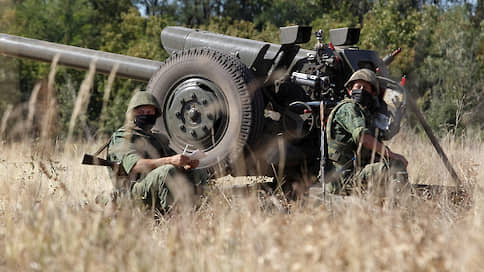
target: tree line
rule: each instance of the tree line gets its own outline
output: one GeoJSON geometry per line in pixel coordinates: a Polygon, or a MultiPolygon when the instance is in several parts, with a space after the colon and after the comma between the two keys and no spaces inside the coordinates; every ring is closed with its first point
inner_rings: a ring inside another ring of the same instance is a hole
{"type": "MultiPolygon", "coordinates": [[[[178,0],[0,0],[0,32],[156,60],[165,60],[168,56],[161,46],[159,35],[164,26],[180,25],[208,30],[224,34],[278,43],[280,26],[302,24],[325,30],[324,41],[328,41],[328,29],[349,26],[362,28],[358,47],[377,51],[382,57],[398,47],[404,51],[391,66],[391,75],[396,78],[406,75],[408,79],[408,88],[418,99],[420,107],[424,110],[433,128],[442,133],[451,132],[461,133],[466,128],[480,128],[484,117],[481,111],[484,85],[484,0],[471,1],[405,0],[358,1],[352,0],[178,0]]],[[[107,82],[107,76],[96,74],[88,106],[88,115],[83,125],[76,128],[77,136],[105,135],[122,124],[126,105],[134,89],[146,87],[144,83],[125,79],[116,79],[106,109],[102,110],[104,92],[107,82]]],[[[36,82],[47,78],[51,66],[39,62],[0,57],[0,113],[4,112],[8,104],[27,102],[36,82]]],[[[59,136],[64,138],[79,87],[86,72],[60,67],[56,77],[56,91],[59,104],[60,127],[59,136]]],[[[302,47],[311,48],[315,42],[314,38],[302,47]]]]}

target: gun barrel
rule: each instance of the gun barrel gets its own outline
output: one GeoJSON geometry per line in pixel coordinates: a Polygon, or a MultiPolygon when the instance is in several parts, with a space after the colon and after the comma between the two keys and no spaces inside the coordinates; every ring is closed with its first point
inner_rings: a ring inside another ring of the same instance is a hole
{"type": "Polygon", "coordinates": [[[51,62],[56,55],[60,55],[58,64],[85,70],[89,69],[89,66],[94,60],[96,64],[96,72],[109,74],[115,65],[119,65],[117,75],[123,77],[144,81],[148,81],[154,72],[158,70],[162,62],[127,56],[95,50],[53,43],[39,40],[4,34],[0,33],[0,54],[42,61],[47,62],[51,62]]]}

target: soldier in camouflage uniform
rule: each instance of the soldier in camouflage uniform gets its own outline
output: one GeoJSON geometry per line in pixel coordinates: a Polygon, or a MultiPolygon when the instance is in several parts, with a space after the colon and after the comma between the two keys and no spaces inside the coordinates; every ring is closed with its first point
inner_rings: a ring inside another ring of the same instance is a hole
{"type": "Polygon", "coordinates": [[[130,101],[126,114],[126,124],[112,135],[108,148],[108,160],[120,162],[120,168],[118,173],[111,173],[115,190],[119,193],[128,193],[136,200],[140,200],[154,208],[165,211],[173,205],[175,201],[192,204],[194,195],[193,184],[198,185],[206,180],[207,174],[202,170],[194,170],[198,165],[199,161],[190,159],[186,155],[177,154],[168,147],[169,140],[161,134],[153,134],[151,130],[157,118],[161,116],[161,109],[158,103],[150,92],[137,92],[130,101]]]}
{"type": "Polygon", "coordinates": [[[378,81],[374,72],[368,69],[362,69],[355,72],[345,84],[351,97],[342,101],[333,109],[328,118],[326,129],[326,137],[328,148],[328,155],[329,163],[333,165],[328,192],[348,194],[356,189],[364,191],[368,189],[378,190],[380,195],[390,183],[407,184],[407,175],[406,168],[408,163],[404,156],[393,152],[379,140],[374,120],[374,115],[378,107],[380,90],[378,81]]]}

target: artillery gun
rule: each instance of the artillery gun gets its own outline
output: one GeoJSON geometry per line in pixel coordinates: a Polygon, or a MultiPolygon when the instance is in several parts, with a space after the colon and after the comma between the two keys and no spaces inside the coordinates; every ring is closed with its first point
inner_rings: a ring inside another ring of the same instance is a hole
{"type": "Polygon", "coordinates": [[[403,86],[389,78],[387,67],[396,53],[382,59],[373,51],[360,49],[354,46],[358,41],[360,31],[356,28],[342,28],[329,30],[330,43],[323,44],[321,30],[315,33],[317,42],[313,50],[302,49],[300,45],[309,41],[313,33],[309,26],[291,26],[280,28],[280,44],[239,38],[183,27],[166,27],[161,34],[161,41],[165,49],[171,56],[163,62],[132,57],[8,35],[0,33],[0,54],[51,62],[55,56],[59,56],[58,64],[88,70],[91,63],[95,62],[97,72],[108,73],[118,65],[117,75],[142,81],[148,81],[147,88],[160,102],[163,114],[157,121],[155,128],[168,136],[172,150],[179,152],[201,149],[208,155],[199,161],[202,168],[222,169],[226,173],[237,175],[272,175],[276,172],[295,177],[302,172],[317,174],[320,167],[321,124],[326,114],[345,96],[344,83],[355,70],[368,68],[376,72],[382,89],[380,117],[375,126],[379,128],[381,139],[388,140],[399,131],[401,118],[406,108],[407,96],[403,86]]]}

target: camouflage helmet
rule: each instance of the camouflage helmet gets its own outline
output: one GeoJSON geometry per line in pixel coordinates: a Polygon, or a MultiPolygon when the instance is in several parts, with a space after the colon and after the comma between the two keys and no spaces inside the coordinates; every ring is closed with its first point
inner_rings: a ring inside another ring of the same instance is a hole
{"type": "Polygon", "coordinates": [[[371,84],[373,88],[377,95],[380,95],[380,92],[379,83],[375,73],[371,70],[366,68],[363,68],[353,73],[349,80],[345,83],[344,87],[346,88],[350,88],[352,87],[352,83],[357,80],[363,80],[371,84]]]}
{"type": "Polygon", "coordinates": [[[161,116],[161,108],[158,102],[154,96],[149,92],[145,91],[139,91],[132,97],[128,105],[128,107],[126,113],[128,114],[134,109],[140,106],[147,105],[151,105],[155,107],[156,109],[156,115],[157,117],[161,116]]]}

